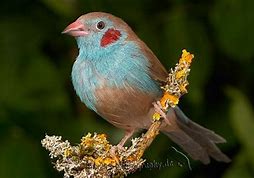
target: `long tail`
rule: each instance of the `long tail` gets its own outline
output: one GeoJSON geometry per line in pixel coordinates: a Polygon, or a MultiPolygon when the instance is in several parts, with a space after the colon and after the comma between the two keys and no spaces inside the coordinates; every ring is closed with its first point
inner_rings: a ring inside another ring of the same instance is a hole
{"type": "Polygon", "coordinates": [[[166,126],[161,129],[169,138],[177,144],[185,151],[195,160],[199,160],[206,165],[210,163],[210,157],[211,157],[218,161],[227,162],[232,161],[224,154],[221,151],[216,145],[216,143],[222,143],[226,142],[226,140],[212,131],[201,126],[187,118],[183,112],[178,107],[174,107],[176,108],[170,110],[167,115],[167,119],[165,120],[166,126]]]}

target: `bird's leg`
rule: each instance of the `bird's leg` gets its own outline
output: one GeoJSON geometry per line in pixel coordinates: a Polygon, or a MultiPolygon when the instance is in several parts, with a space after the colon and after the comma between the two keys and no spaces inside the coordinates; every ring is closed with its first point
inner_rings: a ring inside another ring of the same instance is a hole
{"type": "Polygon", "coordinates": [[[152,103],[154,107],[155,111],[156,112],[160,114],[163,119],[164,117],[165,121],[167,117],[166,118],[166,114],[163,110],[163,106],[162,108],[160,101],[156,101],[158,102],[154,102],[152,103]]]}
{"type": "Polygon", "coordinates": [[[133,135],[134,131],[135,130],[125,130],[125,135],[124,136],[118,144],[117,147],[119,148],[123,148],[126,141],[133,135]]]}
{"type": "Polygon", "coordinates": [[[117,145],[112,147],[110,150],[110,154],[114,157],[116,157],[116,151],[119,150],[124,150],[124,145],[128,139],[132,136],[135,131],[134,129],[130,130],[125,130],[125,134],[123,138],[121,140],[117,145]]]}

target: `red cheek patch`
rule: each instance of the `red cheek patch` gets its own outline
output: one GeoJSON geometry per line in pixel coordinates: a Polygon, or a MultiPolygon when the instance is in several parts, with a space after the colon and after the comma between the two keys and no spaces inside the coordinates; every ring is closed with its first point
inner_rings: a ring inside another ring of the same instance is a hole
{"type": "Polygon", "coordinates": [[[104,47],[116,41],[120,38],[121,34],[120,31],[116,30],[111,28],[112,29],[108,29],[103,36],[100,43],[101,46],[104,47]]]}

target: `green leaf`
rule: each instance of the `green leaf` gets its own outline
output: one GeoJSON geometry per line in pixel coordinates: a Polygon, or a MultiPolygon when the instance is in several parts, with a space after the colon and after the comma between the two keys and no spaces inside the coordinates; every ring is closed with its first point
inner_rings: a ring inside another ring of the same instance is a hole
{"type": "Polygon", "coordinates": [[[216,3],[211,12],[211,20],[213,27],[215,31],[215,35],[221,49],[221,50],[229,55],[234,59],[250,59],[254,54],[254,50],[253,45],[254,41],[254,37],[253,33],[254,29],[254,12],[253,14],[254,0],[228,0],[220,1],[222,0],[217,0],[216,3]]]}
{"type": "Polygon", "coordinates": [[[73,0],[69,1],[63,0],[42,0],[42,2],[46,4],[49,8],[60,15],[69,16],[73,15],[74,13],[75,15],[75,11],[77,6],[77,1],[73,0]]]}
{"type": "Polygon", "coordinates": [[[252,165],[254,169],[254,151],[253,153],[254,147],[253,137],[254,125],[254,116],[253,109],[250,103],[246,97],[239,91],[235,89],[231,88],[227,89],[229,95],[232,99],[232,102],[230,112],[230,117],[232,126],[236,136],[238,137],[243,146],[242,151],[246,153],[248,155],[247,157],[252,164],[252,165]]]}
{"type": "Polygon", "coordinates": [[[21,129],[14,126],[1,142],[0,153],[0,177],[5,178],[12,178],[16,177],[21,178],[34,178],[32,177],[41,178],[47,178],[46,172],[40,152],[39,145],[39,140],[38,144],[31,140],[27,136],[26,138],[21,129]]]}
{"type": "Polygon", "coordinates": [[[0,50],[0,56],[2,60],[0,67],[0,78],[1,82],[0,93],[0,100],[2,105],[9,108],[33,112],[37,112],[38,110],[45,111],[60,111],[67,110],[68,99],[64,89],[64,85],[60,73],[48,57],[45,56],[41,51],[40,46],[42,42],[43,32],[41,32],[39,28],[34,28],[33,22],[25,20],[21,18],[11,19],[7,22],[6,20],[0,24],[0,38],[1,36],[0,46],[4,46],[0,50]],[[26,40],[29,36],[33,37],[29,40],[26,40]],[[27,29],[25,30],[15,30],[17,29],[27,29]],[[18,20],[20,24],[16,24],[18,20]]]}
{"type": "Polygon", "coordinates": [[[223,177],[224,178],[237,178],[242,177],[247,178],[251,178],[253,177],[248,169],[248,163],[245,161],[248,159],[248,155],[246,154],[242,151],[237,156],[233,161],[233,163],[229,169],[226,172],[223,177]]]}
{"type": "Polygon", "coordinates": [[[181,54],[181,50],[184,48],[195,55],[191,69],[191,73],[189,79],[190,84],[189,88],[190,92],[189,92],[188,96],[193,104],[200,105],[204,99],[203,96],[204,85],[206,84],[207,79],[210,72],[211,64],[211,57],[212,57],[210,44],[208,38],[208,37],[202,24],[194,18],[187,15],[187,14],[183,8],[177,8],[167,15],[167,19],[164,23],[166,24],[165,31],[165,50],[170,57],[168,57],[168,61],[173,67],[177,60],[181,54]]]}

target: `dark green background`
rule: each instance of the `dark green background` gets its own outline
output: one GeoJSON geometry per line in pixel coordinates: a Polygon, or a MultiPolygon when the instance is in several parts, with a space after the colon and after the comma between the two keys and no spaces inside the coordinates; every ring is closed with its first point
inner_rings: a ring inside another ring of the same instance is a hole
{"type": "Polygon", "coordinates": [[[150,47],[167,68],[173,67],[184,47],[195,54],[190,79],[189,93],[181,99],[180,106],[190,118],[222,135],[228,142],[219,146],[233,161],[229,164],[220,163],[213,161],[208,165],[203,165],[199,162],[191,160],[192,172],[188,169],[185,159],[171,148],[173,144],[166,136],[160,135],[146,153],[147,162],[170,162],[174,164],[160,169],[148,166],[128,177],[167,177],[176,178],[185,177],[208,178],[221,177],[225,178],[254,177],[254,114],[253,110],[254,98],[254,59],[254,0],[174,0],[170,1],[140,0],[119,1],[107,0],[43,0],[39,1],[29,0],[14,0],[10,1],[1,1],[0,12],[0,155],[0,178],[37,178],[62,177],[63,174],[54,170],[47,152],[40,146],[40,140],[44,138],[45,133],[60,135],[76,144],[82,136],[88,132],[107,133],[111,142],[117,143],[124,133],[115,128],[89,110],[80,102],[73,89],[70,76],[72,64],[78,52],[74,38],[61,35],[61,31],[71,22],[82,14],[92,11],[106,11],[123,18],[150,47]]]}

